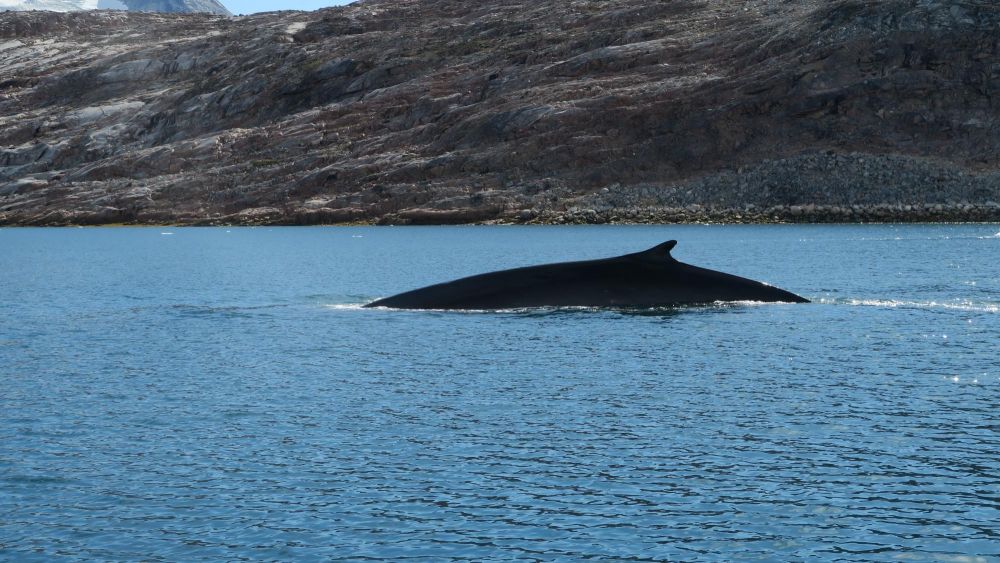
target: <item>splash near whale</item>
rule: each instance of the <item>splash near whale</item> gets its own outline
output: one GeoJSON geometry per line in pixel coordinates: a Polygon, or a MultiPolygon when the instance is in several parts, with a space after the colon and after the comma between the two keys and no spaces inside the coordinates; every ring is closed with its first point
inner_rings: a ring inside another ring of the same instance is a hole
{"type": "Polygon", "coordinates": [[[645,308],[696,305],[736,301],[807,303],[807,299],[787,291],[756,281],[679,262],[670,253],[678,241],[670,240],[645,251],[604,259],[548,264],[518,268],[476,275],[409,291],[374,301],[364,306],[410,309],[473,310],[512,309],[543,307],[574,307],[645,308]]]}

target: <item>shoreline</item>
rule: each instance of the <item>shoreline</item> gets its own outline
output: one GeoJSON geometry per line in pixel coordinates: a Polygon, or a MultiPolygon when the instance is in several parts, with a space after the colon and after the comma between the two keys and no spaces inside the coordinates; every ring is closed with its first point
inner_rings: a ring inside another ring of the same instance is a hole
{"type": "Polygon", "coordinates": [[[1000,204],[991,202],[984,204],[890,204],[845,206],[799,205],[758,208],[751,206],[742,209],[714,208],[710,206],[613,208],[600,210],[574,208],[558,211],[523,210],[499,212],[494,209],[413,209],[368,218],[359,210],[336,210],[332,209],[283,211],[273,207],[254,212],[206,217],[181,214],[170,216],[162,214],[124,218],[116,210],[51,212],[41,217],[20,217],[15,214],[0,214],[0,227],[118,227],[139,226],[150,227],[231,226],[333,226],[549,225],[578,225],[720,224],[743,225],[788,224],[979,224],[1000,223],[1000,204]]]}

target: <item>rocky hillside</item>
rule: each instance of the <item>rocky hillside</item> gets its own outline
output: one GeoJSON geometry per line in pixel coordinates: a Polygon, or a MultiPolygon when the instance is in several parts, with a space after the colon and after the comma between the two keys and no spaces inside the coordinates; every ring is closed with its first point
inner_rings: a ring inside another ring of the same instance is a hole
{"type": "Polygon", "coordinates": [[[991,0],[585,0],[551,1],[374,0],[313,12],[279,12],[232,19],[206,15],[114,12],[0,13],[0,224],[383,222],[733,220],[879,220],[1000,219],[1000,5],[991,0]]]}

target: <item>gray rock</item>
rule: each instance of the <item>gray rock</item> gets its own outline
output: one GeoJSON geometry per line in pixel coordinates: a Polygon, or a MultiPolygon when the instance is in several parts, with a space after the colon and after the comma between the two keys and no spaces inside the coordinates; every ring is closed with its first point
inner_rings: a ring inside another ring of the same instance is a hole
{"type": "Polygon", "coordinates": [[[299,223],[349,221],[381,222],[546,221],[570,222],[996,219],[1000,200],[998,76],[1000,12],[984,3],[855,0],[654,2],[608,0],[581,5],[556,2],[465,4],[439,0],[413,2],[372,1],[314,12],[279,12],[242,17],[128,12],[0,13],[0,224],[61,224],[79,221],[299,223]]]}

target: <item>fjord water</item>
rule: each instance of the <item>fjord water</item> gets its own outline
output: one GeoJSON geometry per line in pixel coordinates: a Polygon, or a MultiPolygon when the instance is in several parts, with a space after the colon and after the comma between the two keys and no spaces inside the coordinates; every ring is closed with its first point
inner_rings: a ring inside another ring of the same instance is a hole
{"type": "Polygon", "coordinates": [[[935,226],[769,226],[0,229],[0,560],[390,559],[837,560],[988,560],[1000,556],[1000,225],[935,226]],[[386,295],[454,277],[521,265],[611,256],[647,248],[669,239],[680,240],[673,254],[679,260],[772,283],[813,300],[812,305],[742,304],[655,311],[564,310],[467,313],[371,310],[358,305],[386,295]]]}

